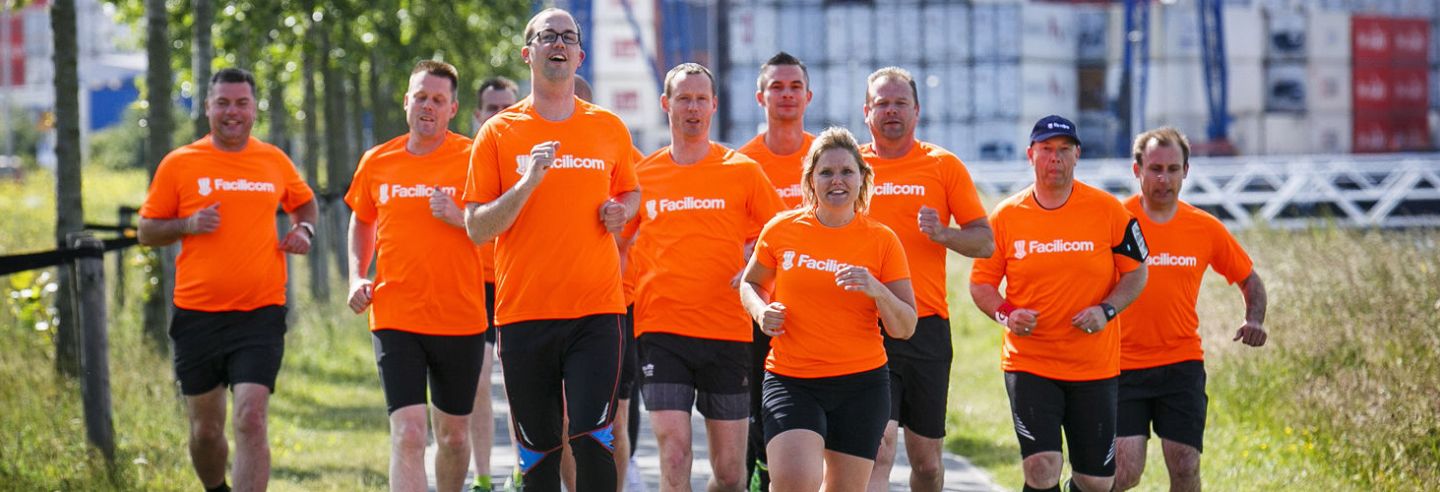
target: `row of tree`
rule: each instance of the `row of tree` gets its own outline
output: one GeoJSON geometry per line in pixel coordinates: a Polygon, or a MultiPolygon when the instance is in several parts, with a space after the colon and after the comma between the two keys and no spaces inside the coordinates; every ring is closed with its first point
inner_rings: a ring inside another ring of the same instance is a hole
{"type": "MultiPolygon", "coordinates": [[[[322,214],[319,238],[309,260],[312,297],[329,299],[330,262],[345,276],[345,227],[349,212],[337,198],[346,192],[358,158],[368,146],[406,131],[402,102],[409,68],[420,59],[441,59],[455,65],[461,73],[460,114],[452,123],[452,130],[471,132],[469,115],[481,79],[494,75],[516,76],[525,72],[518,55],[524,22],[532,11],[530,0],[487,0],[481,3],[422,0],[248,0],[215,3],[210,0],[111,0],[122,19],[144,33],[149,70],[142,84],[144,122],[148,132],[141,159],[152,175],[162,157],[180,143],[173,141],[177,102],[190,100],[195,139],[210,131],[203,109],[209,77],[216,68],[239,67],[255,73],[261,101],[254,134],[284,149],[295,161],[312,188],[321,195],[322,214]]],[[[52,2],[52,26],[54,30],[59,144],[57,246],[63,247],[66,235],[83,228],[77,98],[75,0],[59,0],[52,2]]],[[[57,362],[62,372],[74,374],[78,369],[75,319],[68,287],[70,275],[62,271],[58,303],[57,362]]],[[[147,332],[163,344],[169,309],[169,295],[151,296],[145,307],[147,332]]],[[[173,247],[162,253],[162,295],[173,286],[173,247]]]]}

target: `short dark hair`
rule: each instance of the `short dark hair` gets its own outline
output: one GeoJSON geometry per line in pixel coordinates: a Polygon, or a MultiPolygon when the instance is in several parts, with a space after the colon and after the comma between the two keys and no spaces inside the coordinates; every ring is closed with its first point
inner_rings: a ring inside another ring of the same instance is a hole
{"type": "Polygon", "coordinates": [[[1186,136],[1178,130],[1172,127],[1163,127],[1144,132],[1137,136],[1134,141],[1132,150],[1134,163],[1143,167],[1143,153],[1152,141],[1157,146],[1163,147],[1178,146],[1182,153],[1182,164],[1188,168],[1188,158],[1190,154],[1190,145],[1186,136]]]}
{"type": "Polygon", "coordinates": [[[691,62],[687,62],[676,66],[667,73],[664,80],[664,97],[669,98],[673,88],[673,82],[675,78],[682,74],[705,74],[712,84],[712,89],[711,93],[712,97],[717,96],[718,86],[713,75],[709,69],[700,64],[691,62]]]}
{"type": "Polygon", "coordinates": [[[486,90],[509,91],[518,98],[519,94],[519,86],[515,81],[503,76],[494,76],[483,81],[476,93],[478,100],[486,90]]]}
{"type": "MultiPolygon", "coordinates": [[[[253,74],[243,69],[231,67],[220,70],[213,74],[209,82],[210,88],[213,89],[215,85],[222,83],[245,83],[249,85],[251,89],[252,97],[256,95],[256,83],[253,74]]],[[[208,94],[214,94],[214,90],[210,90],[208,94]]]]}
{"type": "Polygon", "coordinates": [[[807,89],[810,85],[810,81],[808,77],[808,70],[805,64],[798,58],[784,51],[780,51],[764,62],[760,67],[760,74],[757,78],[757,90],[764,90],[765,82],[765,70],[770,67],[775,66],[798,66],[801,70],[807,89]]]}
{"type": "Polygon", "coordinates": [[[868,76],[866,84],[866,100],[865,105],[869,107],[869,100],[871,96],[870,86],[878,80],[884,78],[893,78],[907,82],[912,91],[913,103],[919,107],[919,101],[917,85],[912,74],[909,71],[899,67],[889,66],[877,70],[868,76]]]}
{"type": "Polygon", "coordinates": [[[420,60],[412,70],[411,75],[423,72],[432,75],[448,79],[451,83],[452,87],[452,100],[456,93],[458,88],[458,71],[454,66],[445,62],[436,60],[420,60]]]}
{"type": "Polygon", "coordinates": [[[570,12],[560,8],[550,7],[536,13],[527,23],[523,32],[524,44],[528,45],[537,31],[535,21],[546,14],[556,12],[562,13],[570,17],[576,23],[576,34],[581,36],[580,48],[584,48],[584,35],[578,22],[570,12]]]}

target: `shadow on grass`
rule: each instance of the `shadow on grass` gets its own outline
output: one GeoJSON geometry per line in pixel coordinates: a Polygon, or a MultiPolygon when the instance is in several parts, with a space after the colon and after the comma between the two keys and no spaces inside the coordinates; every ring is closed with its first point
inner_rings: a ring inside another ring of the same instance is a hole
{"type": "Polygon", "coordinates": [[[1020,452],[1018,444],[1008,440],[1004,445],[998,445],[991,441],[963,435],[953,434],[946,438],[945,446],[948,451],[967,458],[974,465],[984,468],[989,468],[1001,465],[1014,463],[1020,460],[1020,452]]]}
{"type": "Polygon", "coordinates": [[[303,373],[305,378],[321,383],[341,385],[371,385],[379,388],[380,381],[376,367],[372,364],[364,366],[364,370],[345,368],[328,367],[319,363],[315,358],[297,358],[292,362],[288,363],[287,371],[293,371],[297,373],[303,373]]]}
{"type": "Polygon", "coordinates": [[[272,416],[294,422],[301,422],[306,429],[325,431],[343,431],[357,429],[388,429],[389,421],[384,405],[360,404],[335,404],[331,402],[321,401],[308,394],[295,393],[286,396],[284,400],[272,402],[272,416]]]}
{"type": "Polygon", "coordinates": [[[308,482],[339,483],[360,483],[366,485],[382,486],[388,484],[388,477],[380,471],[356,466],[314,466],[303,469],[283,466],[273,468],[272,473],[275,481],[284,481],[293,482],[303,486],[308,482]],[[338,477],[354,477],[354,479],[342,479],[338,477]]]}

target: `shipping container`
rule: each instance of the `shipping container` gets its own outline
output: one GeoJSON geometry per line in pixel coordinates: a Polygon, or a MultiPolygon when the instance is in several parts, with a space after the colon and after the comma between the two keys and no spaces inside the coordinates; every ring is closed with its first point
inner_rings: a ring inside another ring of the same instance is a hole
{"type": "MultiPolygon", "coordinates": [[[[1265,66],[1261,59],[1238,60],[1233,59],[1227,63],[1227,95],[1228,111],[1232,114],[1241,114],[1263,111],[1265,103],[1265,66]]],[[[1345,88],[1348,102],[1348,84],[1345,88]]]]}
{"type": "Polygon", "coordinates": [[[1274,60],[1303,60],[1308,51],[1307,18],[1298,6],[1292,7],[1278,7],[1272,6],[1264,11],[1266,23],[1266,58],[1274,60]]]}
{"type": "Polygon", "coordinates": [[[1310,134],[1310,146],[1305,153],[1337,154],[1350,152],[1353,141],[1352,128],[1353,121],[1350,112],[1313,112],[1309,114],[1310,134]]]}
{"type": "MultiPolygon", "coordinates": [[[[900,23],[897,31],[905,31],[904,26],[912,25],[921,27],[917,31],[924,41],[910,46],[918,47],[923,46],[920,57],[923,62],[932,63],[967,61],[972,58],[973,33],[971,8],[966,4],[929,2],[923,6],[920,22],[915,24],[900,23]]],[[[900,34],[897,39],[904,38],[906,34],[900,34]]],[[[877,32],[876,37],[887,37],[877,32]]]]}
{"type": "Polygon", "coordinates": [[[1343,12],[1312,10],[1308,16],[1307,57],[1312,61],[1342,62],[1349,65],[1351,55],[1351,27],[1349,15],[1343,12]]]}
{"type": "Polygon", "coordinates": [[[1305,62],[1272,62],[1266,67],[1265,100],[1265,107],[1267,111],[1276,112],[1300,112],[1306,110],[1308,89],[1307,84],[1309,78],[1305,62]]]}
{"type": "Polygon", "coordinates": [[[1335,112],[1349,112],[1352,108],[1352,69],[1348,63],[1326,62],[1313,60],[1308,67],[1307,94],[1307,108],[1314,111],[1335,112]]]}
{"type": "MultiPolygon", "coordinates": [[[[922,34],[925,30],[921,7],[918,3],[876,3],[873,20],[883,26],[892,27],[888,29],[868,28],[860,32],[873,38],[877,57],[905,64],[918,63],[922,61],[923,47],[926,40],[922,34]]],[[[953,30],[940,37],[969,45],[968,29],[963,29],[958,32],[953,30]]],[[[954,19],[939,19],[943,22],[954,23],[954,19]]]]}
{"type": "Polygon", "coordinates": [[[1296,114],[1288,114],[1268,113],[1262,119],[1265,147],[1263,153],[1271,155],[1281,155],[1304,154],[1310,152],[1310,136],[1309,119],[1302,115],[1296,114]]]}

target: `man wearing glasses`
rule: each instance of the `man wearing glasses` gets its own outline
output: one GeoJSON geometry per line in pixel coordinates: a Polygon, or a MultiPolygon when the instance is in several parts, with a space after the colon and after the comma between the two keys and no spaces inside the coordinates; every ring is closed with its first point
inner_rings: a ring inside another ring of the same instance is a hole
{"type": "Polygon", "coordinates": [[[467,233],[476,244],[496,239],[496,314],[501,361],[526,490],[558,491],[563,412],[569,416],[568,440],[575,456],[578,482],[598,490],[614,490],[616,482],[612,421],[623,344],[621,316],[625,313],[618,252],[613,235],[635,214],[639,199],[631,137],[620,117],[574,96],[574,73],[584,59],[580,33],[572,16],[561,9],[546,9],[527,22],[522,58],[530,66],[533,94],[487,121],[481,128],[472,151],[465,193],[467,233]]]}

